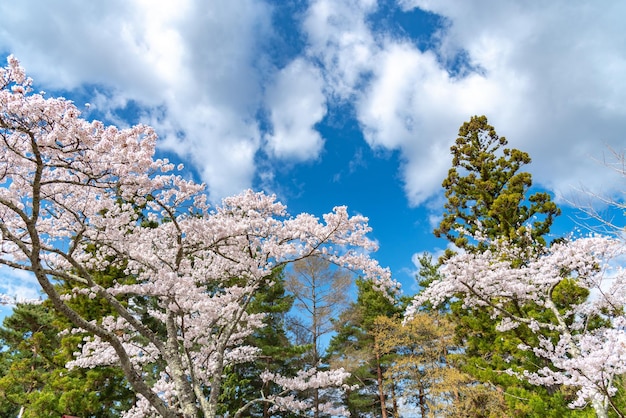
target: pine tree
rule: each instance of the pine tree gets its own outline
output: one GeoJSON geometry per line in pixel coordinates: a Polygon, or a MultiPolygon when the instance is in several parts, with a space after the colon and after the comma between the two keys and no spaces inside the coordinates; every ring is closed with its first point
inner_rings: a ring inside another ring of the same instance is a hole
{"type": "MultiPolygon", "coordinates": [[[[0,354],[0,367],[4,368],[0,381],[0,416],[11,416],[23,407],[23,418],[46,417],[57,417],[63,414],[84,417],[116,417],[132,406],[135,397],[121,371],[117,368],[100,366],[90,369],[75,368],[69,369],[65,365],[71,361],[82,343],[85,334],[71,331],[75,325],[53,308],[49,299],[41,304],[18,304],[10,316],[6,317],[0,330],[0,344],[5,348],[0,354]]],[[[90,321],[99,321],[105,316],[113,313],[110,307],[101,299],[79,294],[66,303],[90,321]]],[[[94,278],[101,286],[110,286],[112,282],[133,280],[119,268],[109,267],[101,271],[91,272],[94,278]]],[[[55,287],[60,294],[67,293],[75,286],[59,281],[55,287]]]]}
{"type": "MultiPolygon", "coordinates": [[[[494,240],[505,240],[518,246],[536,245],[539,252],[548,244],[546,240],[555,217],[561,212],[548,193],[529,193],[532,187],[532,176],[520,169],[531,162],[529,155],[521,150],[505,148],[507,140],[497,134],[485,116],[475,116],[461,126],[457,140],[451,148],[452,167],[443,183],[447,200],[442,221],[434,231],[436,236],[445,237],[456,246],[466,251],[486,251],[488,244],[472,239],[477,233],[494,240]]],[[[479,381],[494,384],[503,389],[508,403],[510,415],[523,417],[576,416],[576,412],[566,408],[572,396],[556,387],[549,390],[524,383],[503,371],[512,368],[539,368],[545,366],[532,352],[518,350],[518,345],[536,337],[522,326],[504,333],[495,331],[495,326],[488,308],[465,308],[461,301],[450,301],[450,319],[456,324],[457,343],[465,347],[460,367],[479,381]]],[[[531,312],[538,317],[547,313],[540,307],[527,304],[512,308],[531,312]]],[[[432,280],[432,269],[424,268],[424,272],[431,275],[423,280],[424,284],[432,280]]],[[[453,254],[449,249],[440,262],[453,254]]],[[[569,295],[574,295],[577,289],[570,289],[569,295]]]]}
{"type": "Polygon", "coordinates": [[[72,359],[72,355],[81,341],[81,336],[69,334],[69,324],[45,302],[40,305],[27,304],[16,306],[13,313],[4,319],[3,326],[0,330],[0,343],[4,349],[0,352],[0,368],[2,372],[0,379],[0,416],[17,416],[21,409],[23,418],[47,417],[56,418],[64,414],[86,417],[113,417],[118,416],[131,405],[134,397],[120,372],[114,369],[102,367],[88,370],[82,369],[66,369],[65,364],[72,359]]]}
{"type": "Polygon", "coordinates": [[[479,231],[489,237],[503,238],[514,241],[523,239],[524,232],[528,231],[537,242],[545,243],[544,237],[548,234],[555,217],[560,214],[560,210],[552,200],[548,193],[538,192],[528,196],[532,183],[532,175],[527,172],[520,172],[521,168],[531,162],[530,156],[525,152],[515,149],[504,148],[507,144],[506,137],[499,137],[485,116],[475,116],[462,125],[455,143],[451,148],[452,158],[452,167],[442,185],[447,199],[443,219],[433,233],[438,237],[443,236],[460,248],[467,249],[484,249],[481,245],[471,241],[467,238],[479,231]]]}

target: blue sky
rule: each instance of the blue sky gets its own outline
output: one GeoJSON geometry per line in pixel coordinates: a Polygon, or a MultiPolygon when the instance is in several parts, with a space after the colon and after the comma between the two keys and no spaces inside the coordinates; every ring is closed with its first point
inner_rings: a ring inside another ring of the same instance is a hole
{"type": "MultiPolygon", "coordinates": [[[[461,124],[473,115],[485,114],[510,146],[529,152],[534,162],[528,167],[537,185],[553,193],[558,201],[576,200],[581,188],[611,196],[624,190],[624,181],[601,163],[609,148],[624,150],[626,126],[626,3],[618,0],[600,2],[561,0],[550,1],[424,0],[214,0],[77,2],[68,0],[0,0],[0,56],[16,55],[40,89],[74,100],[88,118],[97,118],[121,126],[142,122],[155,126],[160,136],[159,153],[184,163],[198,180],[206,182],[212,201],[250,187],[276,193],[292,213],[309,212],[320,215],[336,205],[347,205],[353,212],[368,216],[381,249],[376,257],[405,285],[405,293],[413,293],[414,254],[439,251],[447,244],[430,234],[443,206],[441,183],[450,165],[449,149],[461,124]]],[[[27,295],[33,287],[28,278],[5,273],[1,288],[12,294],[27,295]]],[[[558,233],[573,229],[567,214],[559,222],[558,233]]]]}

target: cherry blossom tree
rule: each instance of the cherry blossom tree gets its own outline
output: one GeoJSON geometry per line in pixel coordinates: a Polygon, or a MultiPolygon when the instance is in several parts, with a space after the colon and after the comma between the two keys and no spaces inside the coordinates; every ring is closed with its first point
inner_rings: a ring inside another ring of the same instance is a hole
{"type": "Polygon", "coordinates": [[[582,407],[591,402],[598,417],[607,417],[610,408],[619,416],[626,416],[615,404],[613,398],[618,389],[617,379],[626,373],[626,317],[624,313],[626,302],[626,272],[622,267],[626,250],[623,241],[600,236],[593,236],[556,243],[540,254],[528,247],[522,249],[504,242],[492,242],[485,252],[463,253],[455,255],[445,263],[441,270],[441,276],[416,296],[406,315],[410,318],[427,302],[437,305],[452,297],[460,298],[466,306],[488,308],[502,333],[517,327],[527,327],[537,338],[519,347],[549,361],[550,367],[543,367],[536,370],[510,370],[509,372],[534,384],[547,386],[562,385],[576,388],[577,396],[569,407],[582,407]],[[515,309],[516,306],[536,306],[535,310],[515,309]]]}
{"type": "MultiPolygon", "coordinates": [[[[246,337],[263,325],[263,313],[249,314],[246,307],[277,267],[311,256],[321,257],[336,265],[356,271],[382,288],[397,288],[388,271],[367,255],[377,247],[368,237],[367,219],[360,216],[349,217],[347,207],[336,207],[321,220],[307,213],[292,217],[274,196],[249,191],[224,199],[220,206],[210,207],[204,187],[180,176],[168,161],[154,158],[157,136],[150,127],[138,125],[124,130],[85,119],[70,101],[33,92],[32,83],[14,57],[8,57],[8,64],[0,73],[0,263],[11,268],[32,272],[54,308],[72,320],[78,332],[88,333],[81,351],[68,367],[120,366],[138,398],[126,417],[160,416],[165,417],[214,417],[225,367],[254,359],[259,349],[243,344],[246,337]],[[89,322],[66,303],[76,295],[86,295],[98,303],[108,303],[116,314],[89,322]],[[109,286],[100,285],[93,273],[111,267],[122,268],[126,276],[109,286]],[[54,284],[61,281],[73,285],[71,294],[60,294],[54,284]]],[[[311,369],[292,377],[265,374],[259,378],[284,386],[283,394],[254,400],[293,410],[306,409],[310,404],[294,397],[294,390],[341,385],[347,374],[342,370],[321,372],[311,369]]]]}

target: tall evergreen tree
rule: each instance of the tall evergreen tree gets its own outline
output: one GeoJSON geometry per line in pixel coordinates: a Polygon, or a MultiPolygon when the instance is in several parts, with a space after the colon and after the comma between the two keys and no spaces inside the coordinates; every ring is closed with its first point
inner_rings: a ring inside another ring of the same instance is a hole
{"type": "MultiPolygon", "coordinates": [[[[494,240],[504,240],[519,246],[538,245],[537,252],[547,245],[547,240],[553,221],[561,212],[548,193],[530,193],[533,177],[520,169],[531,162],[529,155],[523,151],[507,148],[507,139],[497,134],[485,116],[475,116],[462,125],[455,143],[451,148],[452,167],[443,183],[447,200],[442,221],[434,231],[436,236],[445,237],[456,246],[466,251],[483,251],[489,248],[484,242],[472,239],[477,233],[494,240]]],[[[510,415],[523,417],[572,416],[577,413],[566,408],[571,395],[556,387],[549,390],[528,385],[505,373],[507,369],[519,367],[538,368],[545,366],[532,352],[519,350],[517,345],[528,343],[534,335],[522,326],[504,333],[497,332],[490,311],[486,308],[464,308],[461,300],[449,303],[451,319],[456,323],[457,342],[465,348],[461,364],[464,370],[480,381],[493,383],[503,389],[510,409],[510,415]]],[[[526,304],[513,308],[532,312],[539,317],[546,314],[542,307],[526,304]]],[[[563,291],[575,298],[576,288],[563,291]]],[[[453,253],[449,250],[439,262],[443,261],[453,253]]],[[[422,270],[432,276],[432,269],[426,268],[422,270]]],[[[424,284],[433,278],[425,277],[424,284]]]]}
{"type": "Polygon", "coordinates": [[[537,192],[529,196],[529,191],[532,185],[532,175],[519,169],[531,162],[530,156],[525,152],[515,149],[506,148],[507,139],[498,135],[485,116],[474,116],[460,127],[456,142],[451,148],[452,166],[442,184],[447,200],[444,206],[445,211],[441,222],[434,232],[437,237],[445,237],[458,247],[466,250],[483,249],[481,245],[471,241],[467,238],[479,231],[491,238],[503,238],[514,241],[522,239],[527,230],[536,241],[545,243],[544,237],[548,234],[555,217],[560,214],[560,210],[547,193],[537,192]]]}

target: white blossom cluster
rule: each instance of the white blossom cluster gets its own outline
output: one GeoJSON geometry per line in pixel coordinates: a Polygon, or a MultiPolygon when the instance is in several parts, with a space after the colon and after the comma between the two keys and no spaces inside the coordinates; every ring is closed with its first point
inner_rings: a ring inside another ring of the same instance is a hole
{"type": "MultiPolygon", "coordinates": [[[[294,396],[294,392],[303,391],[310,389],[320,389],[332,387],[336,387],[344,389],[355,389],[345,385],[344,381],[351,375],[342,368],[328,371],[320,371],[315,368],[298,372],[295,377],[286,377],[276,373],[272,373],[268,371],[263,372],[260,377],[265,382],[274,382],[285,390],[278,395],[272,395],[267,399],[274,405],[273,410],[295,411],[305,411],[309,410],[313,407],[312,400],[305,400],[299,399],[294,396]]],[[[331,402],[322,402],[317,405],[320,412],[334,416],[349,416],[348,410],[342,406],[336,406],[331,402]]]]}
{"type": "MultiPolygon", "coordinates": [[[[71,367],[93,367],[105,364],[121,367],[138,397],[137,405],[127,416],[198,416],[214,417],[223,373],[227,366],[253,360],[259,351],[244,344],[245,338],[263,325],[263,314],[249,314],[247,306],[257,293],[270,284],[274,269],[309,256],[321,257],[338,266],[356,271],[380,288],[397,292],[398,286],[388,271],[367,255],[377,247],[367,236],[370,229],[364,216],[350,216],[346,207],[338,206],[320,219],[307,213],[291,217],[274,196],[249,191],[224,199],[221,205],[210,208],[203,186],[174,173],[175,167],[167,161],[154,158],[157,137],[152,128],[140,124],[124,130],[83,119],[73,103],[31,92],[30,83],[16,59],[10,56],[8,66],[0,70],[0,264],[33,273],[55,308],[70,318],[81,331],[89,334],[71,367]],[[87,321],[65,302],[82,295],[109,306],[114,314],[97,321],[87,321]],[[110,286],[101,286],[95,273],[110,268],[122,269],[125,273],[110,286]],[[53,284],[59,280],[75,286],[69,294],[59,295],[53,284]],[[158,380],[150,375],[155,369],[165,373],[158,380]]],[[[301,389],[315,385],[341,384],[340,372],[309,376],[301,389]]]]}
{"type": "Polygon", "coordinates": [[[538,346],[519,346],[549,361],[552,366],[516,375],[538,385],[567,385],[578,389],[577,398],[570,406],[579,407],[591,402],[599,413],[604,408],[616,391],[615,378],[626,373],[626,317],[623,310],[626,305],[626,272],[621,265],[626,248],[622,241],[602,236],[590,236],[554,244],[539,255],[530,250],[512,247],[505,243],[493,243],[492,249],[482,252],[458,254],[448,260],[441,269],[441,277],[417,295],[407,310],[407,317],[413,316],[423,303],[430,302],[437,305],[452,297],[460,298],[466,307],[483,307],[490,310],[494,319],[498,320],[497,330],[503,332],[524,325],[538,336],[538,346]],[[555,300],[560,285],[566,282],[574,285],[579,289],[586,290],[589,296],[580,300],[570,300],[565,307],[562,300],[555,300]],[[551,313],[540,319],[523,315],[524,312],[509,310],[511,300],[519,304],[533,303],[551,313]],[[600,320],[604,325],[590,326],[594,319],[600,320]]]}
{"type": "Polygon", "coordinates": [[[12,306],[18,304],[38,304],[42,303],[42,299],[24,298],[18,298],[3,294],[0,294],[0,305],[7,305],[12,306]]]}

